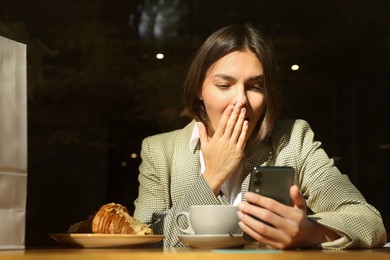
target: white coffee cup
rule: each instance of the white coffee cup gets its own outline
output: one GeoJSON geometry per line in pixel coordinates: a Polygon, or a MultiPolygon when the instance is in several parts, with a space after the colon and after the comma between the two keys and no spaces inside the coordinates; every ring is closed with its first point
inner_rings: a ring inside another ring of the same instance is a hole
{"type": "Polygon", "coordinates": [[[242,232],[238,224],[239,220],[237,215],[238,207],[230,205],[198,205],[190,207],[188,212],[180,212],[176,215],[175,220],[175,224],[178,229],[183,233],[192,235],[195,234],[215,234],[239,234],[242,232]],[[179,222],[182,217],[186,217],[188,224],[188,228],[183,228],[179,222]]]}

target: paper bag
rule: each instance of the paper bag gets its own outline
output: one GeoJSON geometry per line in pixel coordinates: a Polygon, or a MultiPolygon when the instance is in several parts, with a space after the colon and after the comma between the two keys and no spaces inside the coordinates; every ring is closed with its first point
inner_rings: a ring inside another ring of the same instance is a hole
{"type": "Polygon", "coordinates": [[[26,89],[27,85],[26,72],[26,45],[10,40],[0,36],[0,249],[19,249],[25,247],[26,195],[27,197],[27,94],[26,89]]]}

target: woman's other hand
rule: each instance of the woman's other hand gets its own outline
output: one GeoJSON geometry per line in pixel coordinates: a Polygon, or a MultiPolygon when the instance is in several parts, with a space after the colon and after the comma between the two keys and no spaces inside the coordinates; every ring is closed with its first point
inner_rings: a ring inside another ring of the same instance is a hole
{"type": "Polygon", "coordinates": [[[280,203],[272,199],[250,192],[246,193],[245,198],[248,201],[240,203],[239,208],[239,212],[240,226],[243,231],[252,237],[257,241],[277,249],[302,248],[313,247],[327,241],[333,241],[339,237],[336,233],[307,218],[306,212],[307,206],[305,200],[295,184],[290,190],[290,195],[292,200],[293,206],[288,206],[280,203]],[[252,217],[253,216],[264,221],[260,221],[252,217]],[[269,225],[263,222],[269,223],[269,225]]]}

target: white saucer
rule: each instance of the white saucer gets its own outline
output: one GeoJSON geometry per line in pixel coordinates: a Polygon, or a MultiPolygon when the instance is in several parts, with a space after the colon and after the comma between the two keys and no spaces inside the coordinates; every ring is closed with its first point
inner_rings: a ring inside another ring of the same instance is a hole
{"type": "Polygon", "coordinates": [[[179,239],[183,242],[194,248],[212,249],[229,248],[243,246],[246,244],[251,243],[244,239],[242,234],[235,234],[231,235],[227,234],[223,234],[221,235],[178,235],[179,239]]]}
{"type": "Polygon", "coordinates": [[[140,235],[118,234],[100,234],[70,233],[63,234],[49,234],[49,236],[57,241],[62,244],[75,246],[87,248],[109,248],[126,247],[130,247],[153,243],[157,242],[165,238],[163,235],[140,235]]]}

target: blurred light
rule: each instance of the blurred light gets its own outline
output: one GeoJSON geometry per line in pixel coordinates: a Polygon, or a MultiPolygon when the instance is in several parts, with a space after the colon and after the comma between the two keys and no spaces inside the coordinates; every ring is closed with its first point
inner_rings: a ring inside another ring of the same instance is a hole
{"type": "Polygon", "coordinates": [[[135,153],[133,153],[129,156],[133,159],[136,159],[137,158],[137,154],[135,153]]]}
{"type": "Polygon", "coordinates": [[[340,156],[333,156],[333,160],[336,161],[342,161],[342,157],[340,156]]]}
{"type": "Polygon", "coordinates": [[[164,54],[160,53],[158,53],[157,55],[156,53],[156,58],[159,59],[163,59],[164,58],[164,54]]]}
{"type": "Polygon", "coordinates": [[[381,144],[380,146],[379,144],[379,149],[387,150],[390,149],[390,144],[381,144]]]}
{"type": "Polygon", "coordinates": [[[291,66],[291,70],[295,71],[299,70],[299,65],[295,64],[291,66]]]}
{"type": "Polygon", "coordinates": [[[123,161],[121,164],[122,167],[126,167],[127,165],[127,163],[123,161]]]}

